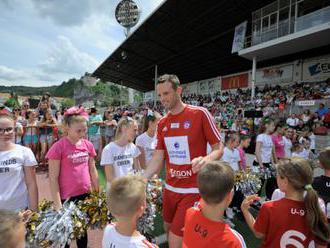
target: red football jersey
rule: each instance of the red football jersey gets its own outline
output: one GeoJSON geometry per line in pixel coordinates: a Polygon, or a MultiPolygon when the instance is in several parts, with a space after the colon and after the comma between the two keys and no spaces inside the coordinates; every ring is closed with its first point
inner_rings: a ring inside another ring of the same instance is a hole
{"type": "Polygon", "coordinates": [[[199,208],[194,207],[187,210],[186,214],[184,230],[183,241],[183,248],[204,248],[212,247],[227,248],[245,248],[246,246],[244,240],[241,235],[237,232],[235,230],[231,229],[229,225],[222,222],[216,222],[209,219],[205,217],[199,208]]]}
{"type": "Polygon", "coordinates": [[[220,134],[216,126],[214,119],[209,112],[205,108],[186,105],[183,111],[177,115],[173,115],[169,113],[164,117],[160,121],[157,128],[157,150],[165,150],[166,168],[166,185],[168,189],[178,193],[198,193],[196,175],[192,171],[191,162],[193,158],[206,155],[207,143],[213,145],[220,142],[220,134]]]}
{"type": "Polygon", "coordinates": [[[254,226],[254,230],[265,235],[265,237],[261,247],[270,248],[291,248],[304,247],[309,248],[314,247],[315,242],[315,238],[308,226],[306,222],[306,211],[304,202],[291,200],[286,198],[283,198],[279,200],[265,202],[262,206],[256,220],[254,226]]]}

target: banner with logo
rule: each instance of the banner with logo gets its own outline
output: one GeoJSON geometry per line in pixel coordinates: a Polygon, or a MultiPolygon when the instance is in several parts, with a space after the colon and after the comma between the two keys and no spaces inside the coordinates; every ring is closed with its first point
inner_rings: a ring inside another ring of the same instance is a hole
{"type": "Polygon", "coordinates": [[[183,89],[183,95],[186,96],[194,94],[198,94],[198,82],[191,82],[193,83],[182,84],[181,86],[183,89]]]}
{"type": "Polygon", "coordinates": [[[301,101],[296,101],[295,104],[297,106],[314,106],[315,104],[315,100],[303,100],[301,101]]]}
{"type": "Polygon", "coordinates": [[[256,85],[273,84],[275,84],[288,83],[293,81],[293,65],[291,64],[289,65],[274,67],[272,67],[260,69],[256,71],[256,85]]]}
{"type": "Polygon", "coordinates": [[[235,27],[235,32],[232,47],[232,53],[238,52],[239,51],[244,48],[244,44],[245,40],[247,25],[247,21],[244,21],[244,22],[240,24],[235,27]]]}
{"type": "Polygon", "coordinates": [[[224,90],[235,89],[240,88],[244,88],[248,87],[248,73],[244,73],[244,74],[235,75],[235,76],[224,77],[222,78],[221,89],[224,90]]]}
{"type": "Polygon", "coordinates": [[[328,57],[306,61],[303,62],[303,81],[308,82],[324,81],[325,80],[329,78],[330,78],[330,54],[328,57]]]}
{"type": "Polygon", "coordinates": [[[201,95],[207,94],[209,93],[208,86],[208,81],[210,80],[203,80],[198,82],[199,86],[199,94],[203,94],[201,95]]]}
{"type": "Polygon", "coordinates": [[[212,78],[208,80],[208,89],[210,94],[214,94],[219,91],[220,91],[220,77],[214,77],[216,78],[212,78]]]}

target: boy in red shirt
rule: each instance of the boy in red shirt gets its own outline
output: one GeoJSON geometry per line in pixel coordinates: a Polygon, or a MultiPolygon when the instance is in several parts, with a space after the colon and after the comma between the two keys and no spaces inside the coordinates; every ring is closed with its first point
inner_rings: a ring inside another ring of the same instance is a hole
{"type": "Polygon", "coordinates": [[[201,248],[205,247],[238,248],[245,248],[246,246],[242,236],[237,232],[231,229],[229,225],[225,223],[223,216],[226,209],[231,202],[233,197],[234,177],[234,173],[231,167],[225,162],[208,162],[200,171],[198,174],[197,179],[199,191],[202,198],[200,202],[199,206],[188,209],[186,213],[183,240],[183,248],[189,248],[196,247],[201,248]]]}

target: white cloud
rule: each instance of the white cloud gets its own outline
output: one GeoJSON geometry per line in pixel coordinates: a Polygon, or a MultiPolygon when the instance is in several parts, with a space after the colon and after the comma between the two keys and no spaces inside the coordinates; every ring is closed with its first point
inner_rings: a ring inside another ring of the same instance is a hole
{"type": "Polygon", "coordinates": [[[86,72],[91,72],[95,70],[99,63],[97,60],[90,55],[77,49],[72,43],[69,38],[63,36],[59,36],[57,42],[50,47],[48,56],[39,66],[39,70],[31,70],[30,68],[18,69],[11,68],[6,66],[0,65],[0,84],[11,85],[21,85],[42,86],[59,84],[63,81],[65,81],[71,78],[79,78],[86,72]]]}
{"type": "MultiPolygon", "coordinates": [[[[86,72],[93,72],[101,62],[113,52],[125,38],[123,29],[116,21],[114,15],[115,9],[120,0],[4,0],[0,0],[0,23],[2,27],[0,34],[8,39],[0,41],[1,48],[0,55],[0,84],[42,86],[58,84],[71,78],[78,78],[86,72]]],[[[142,12],[140,23],[164,0],[135,0],[142,12]]]]}
{"type": "Polygon", "coordinates": [[[23,80],[27,78],[27,75],[23,71],[15,69],[0,65],[0,79],[8,81],[15,80],[23,80]]]}
{"type": "Polygon", "coordinates": [[[87,18],[88,18],[91,13],[91,5],[94,0],[55,0],[57,1],[51,0],[32,0],[36,9],[41,16],[52,19],[56,24],[63,26],[79,25],[87,18]]]}
{"type": "Polygon", "coordinates": [[[40,63],[41,68],[47,73],[65,73],[75,75],[80,75],[87,71],[91,71],[95,70],[99,63],[95,58],[88,54],[77,49],[72,43],[70,39],[64,36],[59,36],[57,42],[50,48],[49,53],[47,58],[44,62],[40,63]]]}

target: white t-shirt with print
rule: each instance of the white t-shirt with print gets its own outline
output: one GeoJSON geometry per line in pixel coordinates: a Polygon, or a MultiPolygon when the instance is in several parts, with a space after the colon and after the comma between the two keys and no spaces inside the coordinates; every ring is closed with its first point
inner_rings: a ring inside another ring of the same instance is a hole
{"type": "Polygon", "coordinates": [[[316,137],[313,133],[309,136],[310,142],[310,149],[315,149],[316,147],[316,137]]]}
{"type": "Polygon", "coordinates": [[[222,160],[229,163],[233,170],[235,171],[239,170],[239,161],[241,160],[240,158],[239,151],[236,149],[234,149],[232,150],[226,147],[224,149],[224,153],[222,157],[222,160]]]}
{"type": "Polygon", "coordinates": [[[292,141],[284,136],[283,137],[284,144],[285,156],[286,158],[290,158],[292,155],[292,150],[291,152],[292,146],[292,141]]]}
{"type": "Polygon", "coordinates": [[[115,143],[116,142],[112,142],[107,145],[104,148],[102,152],[101,160],[100,164],[104,166],[105,165],[109,165],[110,163],[113,167],[114,171],[114,176],[115,178],[124,176],[126,175],[134,172],[134,158],[138,157],[141,153],[137,146],[132,143],[130,143],[125,146],[120,146],[115,143]]]}
{"type": "Polygon", "coordinates": [[[20,145],[15,145],[15,149],[10,150],[6,151],[0,151],[0,186],[1,190],[0,195],[0,209],[5,209],[14,211],[18,211],[27,207],[28,207],[28,193],[24,175],[24,166],[34,166],[38,164],[33,153],[30,148],[25,147],[20,145]]]}
{"type": "Polygon", "coordinates": [[[140,147],[144,149],[146,163],[151,160],[153,152],[154,152],[156,145],[157,139],[156,141],[156,136],[152,137],[150,137],[145,131],[143,134],[139,135],[136,139],[136,140],[135,144],[140,147]]]}
{"type": "Polygon", "coordinates": [[[125,236],[118,233],[115,227],[115,225],[111,224],[110,224],[105,228],[102,243],[102,248],[157,248],[158,246],[151,243],[142,235],[141,234],[137,236],[125,236]]]}
{"type": "Polygon", "coordinates": [[[286,122],[289,126],[293,126],[294,127],[298,125],[298,123],[299,119],[298,122],[296,118],[291,118],[291,117],[287,119],[286,122]]]}
{"type": "Polygon", "coordinates": [[[259,134],[257,137],[257,142],[261,142],[261,155],[262,163],[269,163],[271,162],[272,152],[273,145],[274,145],[272,141],[271,135],[265,134],[259,134]]]}

